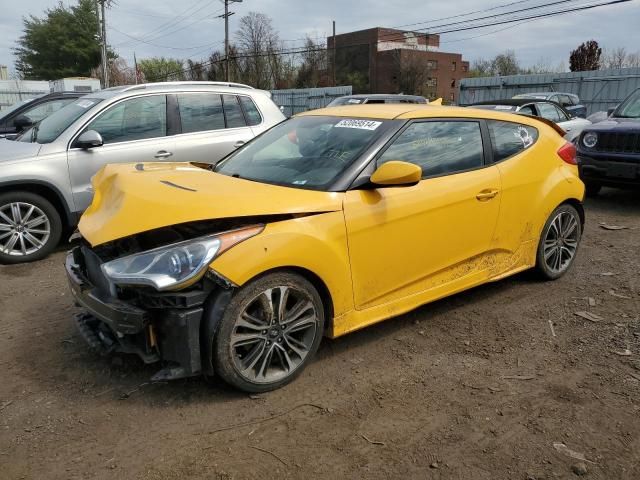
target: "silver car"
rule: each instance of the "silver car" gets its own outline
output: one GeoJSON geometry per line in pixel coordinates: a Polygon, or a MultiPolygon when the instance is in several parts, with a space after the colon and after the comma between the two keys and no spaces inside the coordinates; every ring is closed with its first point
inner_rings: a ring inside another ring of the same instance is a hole
{"type": "Polygon", "coordinates": [[[0,140],[0,263],[16,263],[44,258],[57,244],[64,230],[73,227],[92,199],[91,177],[105,164],[112,163],[165,161],[215,163],[238,147],[285,118],[268,93],[240,84],[213,82],[174,82],[110,88],[82,97],[53,114],[25,132],[18,141],[0,140]]]}

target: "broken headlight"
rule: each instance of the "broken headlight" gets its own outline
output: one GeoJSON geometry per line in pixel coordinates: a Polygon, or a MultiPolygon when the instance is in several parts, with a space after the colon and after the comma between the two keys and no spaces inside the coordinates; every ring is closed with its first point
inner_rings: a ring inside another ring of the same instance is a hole
{"type": "Polygon", "coordinates": [[[240,242],[260,233],[264,226],[255,226],[208,236],[185,241],[126,256],[103,264],[101,268],[104,274],[116,284],[125,285],[144,285],[153,287],[158,290],[177,290],[192,284],[203,276],[208,266],[215,257],[240,242]]]}

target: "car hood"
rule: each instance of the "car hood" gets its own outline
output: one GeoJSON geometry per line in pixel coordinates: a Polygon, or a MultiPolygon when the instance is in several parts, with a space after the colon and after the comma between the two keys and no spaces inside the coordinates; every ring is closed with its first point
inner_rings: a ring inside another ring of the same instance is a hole
{"type": "Polygon", "coordinates": [[[26,159],[36,157],[41,149],[41,145],[36,143],[28,143],[4,139],[0,139],[0,163],[26,159]]]}
{"type": "Polygon", "coordinates": [[[337,211],[342,209],[342,194],[338,192],[324,192],[272,185],[227,176],[209,171],[187,163],[141,163],[133,164],[107,165],[97,173],[93,180],[94,196],[93,202],[83,215],[79,224],[79,232],[93,246],[139,233],[167,226],[196,221],[266,215],[297,214],[337,211]]]}
{"type": "Polygon", "coordinates": [[[590,126],[584,130],[600,132],[614,130],[622,132],[629,131],[640,131],[640,119],[636,118],[621,118],[609,117],[607,120],[601,121],[590,126]]]}

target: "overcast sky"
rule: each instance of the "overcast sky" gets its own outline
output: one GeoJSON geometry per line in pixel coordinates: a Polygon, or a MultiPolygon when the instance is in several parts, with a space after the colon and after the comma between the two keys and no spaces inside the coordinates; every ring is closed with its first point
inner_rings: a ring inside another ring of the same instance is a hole
{"type": "MultiPolygon", "coordinates": [[[[459,0],[455,1],[427,0],[321,0],[246,0],[231,7],[237,13],[229,18],[232,35],[241,16],[251,11],[264,13],[272,17],[274,26],[287,47],[298,47],[306,34],[323,39],[331,30],[331,21],[336,20],[337,34],[376,26],[393,27],[420,22],[431,22],[432,26],[500,13],[506,9],[486,10],[513,2],[506,10],[520,9],[551,2],[547,0],[514,1],[510,0],[459,0]],[[479,12],[465,17],[443,20],[438,19],[474,12],[479,12]]],[[[640,51],[640,0],[634,0],[628,3],[531,21],[515,25],[504,25],[446,34],[441,37],[441,50],[462,53],[465,59],[490,58],[507,49],[514,49],[522,66],[531,66],[541,60],[550,65],[568,64],[569,51],[584,41],[595,38],[605,48],[626,47],[628,51],[640,51]]],[[[138,59],[151,56],[202,59],[212,48],[222,48],[224,37],[224,21],[215,17],[223,12],[222,0],[116,0],[115,5],[107,11],[108,41],[121,57],[132,63],[134,50],[138,59]],[[126,35],[144,39],[149,43],[136,41],[126,35]]],[[[11,50],[22,29],[22,17],[29,15],[43,16],[44,9],[54,6],[58,0],[0,0],[0,64],[5,64],[13,71],[14,58],[11,50]]],[[[600,3],[607,0],[577,0],[562,3],[553,8],[565,8],[577,5],[600,3]]],[[[428,24],[405,28],[427,28],[428,24]]],[[[65,0],[64,5],[76,3],[65,0]]]]}

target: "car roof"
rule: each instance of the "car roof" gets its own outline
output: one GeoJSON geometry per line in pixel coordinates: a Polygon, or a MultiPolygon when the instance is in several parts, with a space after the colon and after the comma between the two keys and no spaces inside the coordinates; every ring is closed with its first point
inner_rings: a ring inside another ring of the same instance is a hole
{"type": "Polygon", "coordinates": [[[553,105],[570,116],[570,114],[565,107],[554,101],[541,99],[529,98],[520,98],[516,99],[510,99],[489,101],[477,102],[470,105],[472,107],[476,105],[480,106],[483,105],[493,105],[498,106],[502,105],[509,106],[520,106],[527,105],[533,103],[547,103],[553,105]]]}
{"type": "MultiPolygon", "coordinates": [[[[514,121],[514,113],[476,109],[467,107],[437,106],[426,104],[365,104],[358,105],[330,107],[304,112],[296,115],[296,117],[305,116],[330,116],[386,120],[403,119],[438,118],[442,117],[463,118],[478,118],[495,120],[514,121]]],[[[536,126],[539,120],[530,116],[518,115],[518,122],[536,126]]]]}

